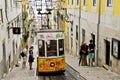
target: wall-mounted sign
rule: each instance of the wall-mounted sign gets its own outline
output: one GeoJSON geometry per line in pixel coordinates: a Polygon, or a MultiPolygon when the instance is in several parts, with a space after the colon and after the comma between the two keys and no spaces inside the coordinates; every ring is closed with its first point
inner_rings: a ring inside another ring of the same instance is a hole
{"type": "Polygon", "coordinates": [[[21,32],[20,27],[13,27],[13,34],[20,34],[21,32]]]}
{"type": "Polygon", "coordinates": [[[114,39],[113,37],[112,42],[112,54],[115,58],[120,59],[120,40],[114,39]]]}

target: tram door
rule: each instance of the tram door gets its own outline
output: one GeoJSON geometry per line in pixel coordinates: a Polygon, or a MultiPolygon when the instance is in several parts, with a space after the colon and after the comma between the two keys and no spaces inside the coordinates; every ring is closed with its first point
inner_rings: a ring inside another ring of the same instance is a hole
{"type": "Polygon", "coordinates": [[[106,40],[105,43],[106,41],[106,64],[109,65],[110,59],[110,42],[106,40]]]}

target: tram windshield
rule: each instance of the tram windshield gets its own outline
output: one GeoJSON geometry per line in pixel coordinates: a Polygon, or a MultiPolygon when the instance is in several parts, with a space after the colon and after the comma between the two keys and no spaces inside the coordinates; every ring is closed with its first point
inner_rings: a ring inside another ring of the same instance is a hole
{"type": "Polygon", "coordinates": [[[61,39],[57,40],[46,40],[48,41],[42,40],[38,40],[38,44],[39,56],[43,57],[48,56],[46,57],[55,56],[60,56],[64,55],[64,39],[61,39]],[[57,51],[57,49],[58,49],[58,50],[57,51]]]}
{"type": "Polygon", "coordinates": [[[49,40],[46,42],[47,52],[47,56],[57,56],[57,40],[49,40]]]}

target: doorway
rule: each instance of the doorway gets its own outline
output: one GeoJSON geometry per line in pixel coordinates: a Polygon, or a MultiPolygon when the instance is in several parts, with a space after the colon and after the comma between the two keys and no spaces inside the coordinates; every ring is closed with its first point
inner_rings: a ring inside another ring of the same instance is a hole
{"type": "Polygon", "coordinates": [[[95,34],[92,33],[91,36],[91,40],[92,38],[94,45],[95,43],[95,34]]]}
{"type": "MultiPolygon", "coordinates": [[[[96,46],[95,41],[95,34],[91,33],[91,39],[93,40],[93,44],[95,44],[96,46]]],[[[95,53],[93,60],[95,63],[95,58],[96,54],[95,53]]]]}
{"type": "Polygon", "coordinates": [[[110,42],[106,40],[105,39],[106,49],[106,64],[109,65],[111,64],[109,63],[110,61],[110,42]]]}

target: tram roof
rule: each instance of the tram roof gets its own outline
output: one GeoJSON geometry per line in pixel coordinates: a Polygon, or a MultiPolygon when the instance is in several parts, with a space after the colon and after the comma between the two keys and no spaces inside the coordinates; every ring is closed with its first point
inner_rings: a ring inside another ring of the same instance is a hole
{"type": "Polygon", "coordinates": [[[44,30],[35,31],[38,33],[43,33],[56,32],[65,32],[63,30],[53,29],[42,29],[44,30]]]}

